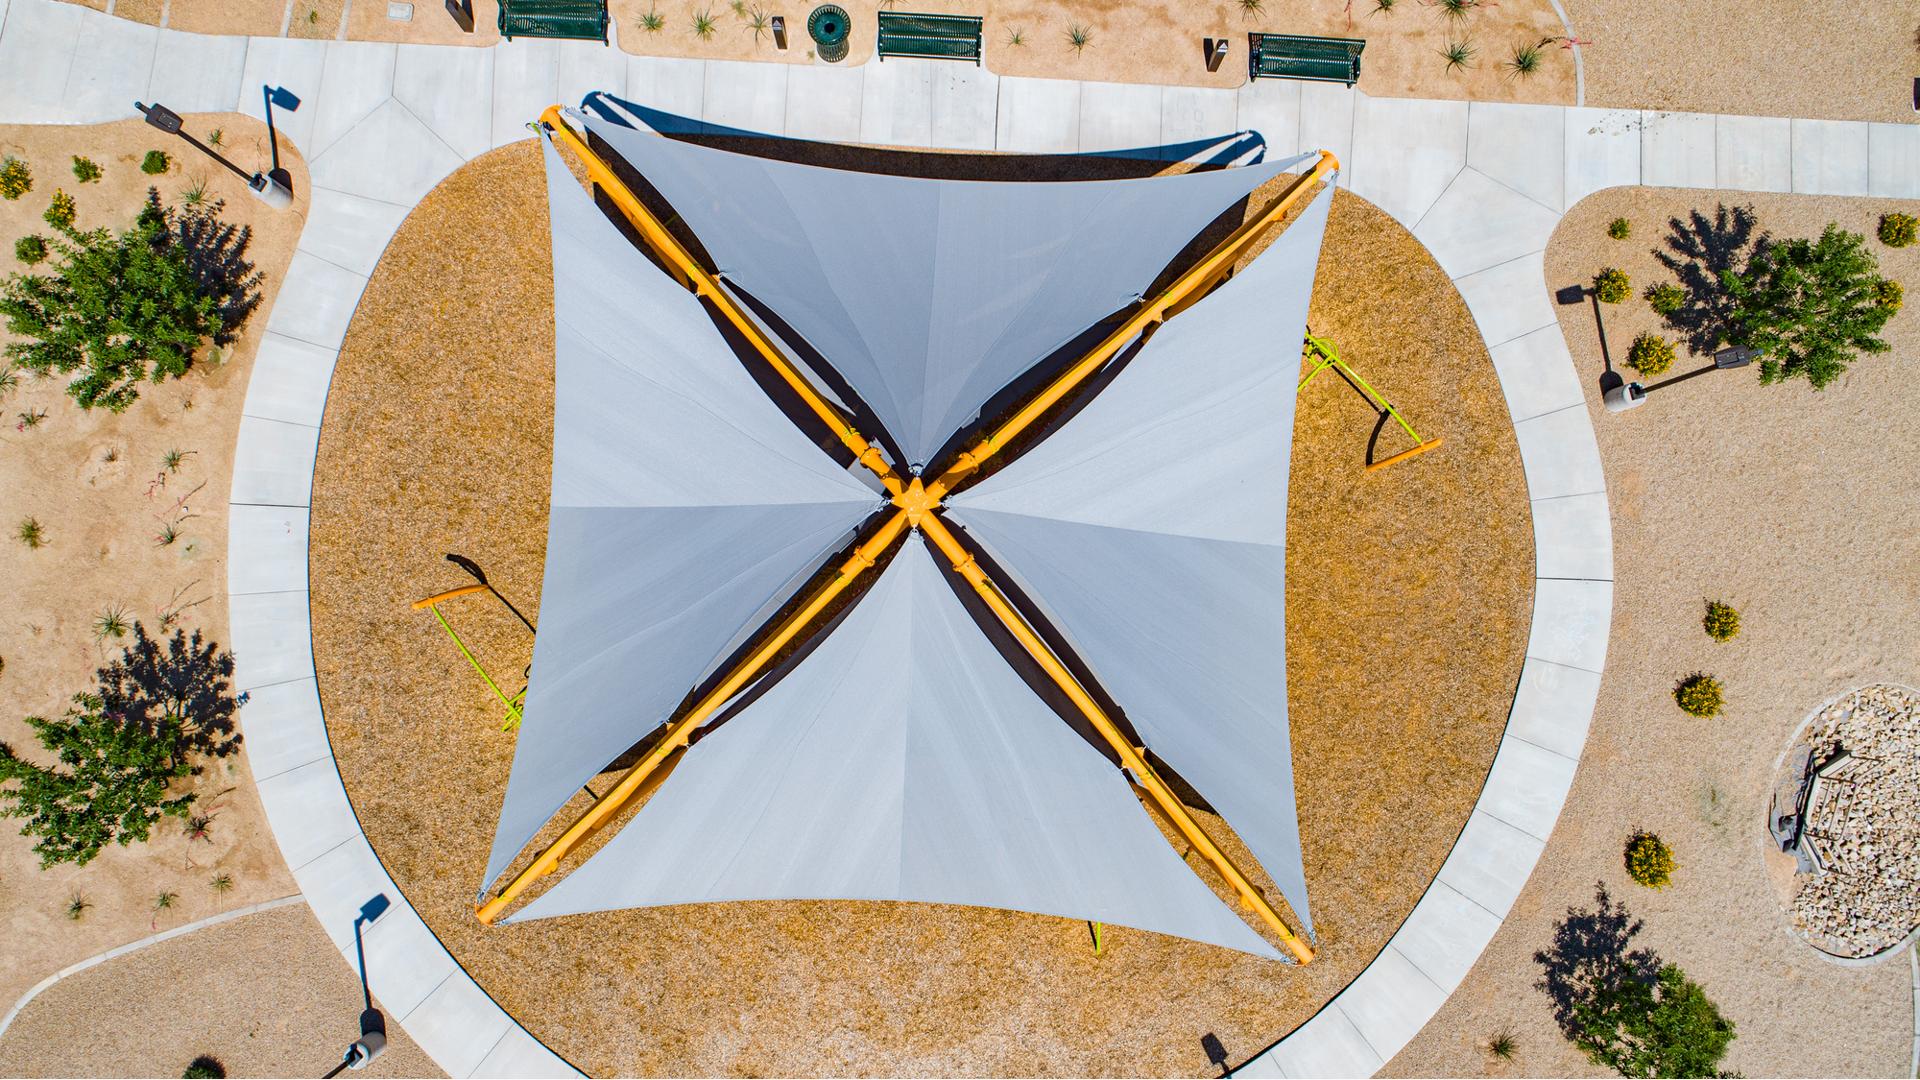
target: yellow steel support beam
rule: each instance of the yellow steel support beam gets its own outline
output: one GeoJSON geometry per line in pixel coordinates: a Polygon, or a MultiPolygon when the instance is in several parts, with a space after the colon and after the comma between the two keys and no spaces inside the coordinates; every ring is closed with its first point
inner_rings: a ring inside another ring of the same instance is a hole
{"type": "Polygon", "coordinates": [[[1313,949],[1290,929],[1269,902],[1198,823],[1168,785],[1146,761],[1143,748],[1132,745],[1093,698],[999,590],[974,558],[934,512],[917,477],[906,493],[895,500],[916,526],[929,537],[1001,622],[1116,753],[1138,787],[1146,792],[1156,810],[1219,872],[1243,903],[1269,925],[1302,965],[1314,959],[1313,949]]]}
{"type": "Polygon", "coordinates": [[[559,862],[610,821],[625,807],[653,789],[687,746],[694,731],[771,664],[774,658],[862,573],[874,566],[880,555],[901,535],[909,523],[909,514],[901,509],[886,519],[877,532],[855,549],[832,580],[820,588],[802,607],[788,615],[768,637],[688,712],[670,723],[662,737],[605,795],[601,796],[497,895],[475,909],[481,922],[492,924],[529,885],[556,870],[559,862]]]}
{"type": "Polygon", "coordinates": [[[1296,179],[1271,206],[1247,221],[1155,297],[1145,303],[1081,359],[1062,372],[1042,392],[957,457],[953,464],[927,487],[935,503],[944,498],[961,480],[975,471],[1123,349],[1134,338],[1201,298],[1209,286],[1218,281],[1261,236],[1283,219],[1290,208],[1338,168],[1337,157],[1323,150],[1313,169],[1296,179]]]}
{"type": "Polygon", "coordinates": [[[878,448],[867,441],[838,409],[825,399],[747,315],[713,275],[707,272],[619,178],[565,122],[561,107],[555,104],[544,112],[540,121],[553,138],[567,146],[585,166],[590,180],[605,191],[650,247],[695,294],[708,300],[783,380],[834,433],[859,462],[876,474],[891,494],[900,494],[905,486],[878,448]]]}

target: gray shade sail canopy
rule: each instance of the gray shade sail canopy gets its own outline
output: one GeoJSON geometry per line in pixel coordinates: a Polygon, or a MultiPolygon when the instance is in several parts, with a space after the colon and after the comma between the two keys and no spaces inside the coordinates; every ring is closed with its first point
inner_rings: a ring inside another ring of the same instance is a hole
{"type": "Polygon", "coordinates": [[[1099,921],[1181,936],[1270,957],[1279,955],[1194,875],[1134,798],[1124,776],[1045,706],[997,653],[954,594],[919,537],[913,537],[819,647],[769,690],[693,746],[653,797],[608,845],[509,922],[614,908],[757,899],[903,900],[985,906],[1099,921]]]}
{"type": "Polygon", "coordinates": [[[1194,307],[1168,321],[1078,415],[1002,470],[949,499],[950,512],[1065,636],[1153,750],[1196,788],[1243,838],[1311,930],[1294,794],[1286,699],[1284,611],[1286,501],[1301,340],[1332,194],[1329,187],[1251,264],[1194,307]]]}
{"type": "Polygon", "coordinates": [[[601,215],[548,145],[545,150],[553,239],[556,321],[555,432],[548,546],[530,688],[485,882],[494,882],[524,845],[581,785],[663,720],[745,631],[878,505],[876,495],[807,439],[753,381],[695,298],[650,263],[601,215]]]}
{"type": "Polygon", "coordinates": [[[643,132],[589,116],[587,126],[643,173],[693,229],[725,277],[762,301],[802,335],[865,400],[913,465],[922,465],[996,393],[1032,366],[1133,300],[1203,227],[1251,191],[1307,157],[1215,171],[1141,179],[1074,182],[981,182],[916,178],[829,169],[732,153],[643,132]]]}

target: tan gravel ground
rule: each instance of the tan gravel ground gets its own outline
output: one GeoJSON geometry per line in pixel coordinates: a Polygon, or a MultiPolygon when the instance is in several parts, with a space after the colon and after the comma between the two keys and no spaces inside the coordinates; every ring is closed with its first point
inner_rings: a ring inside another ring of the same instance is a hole
{"type": "Polygon", "coordinates": [[[1910,0],[1786,0],[1774,3],[1727,3],[1722,0],[1563,0],[1576,32],[1583,41],[1587,105],[1914,123],[1913,79],[1920,74],[1920,9],[1910,0]]]}
{"type": "MultiPolygon", "coordinates": [[[[25,270],[11,254],[17,236],[49,231],[40,217],[57,187],[75,196],[81,226],[126,226],[152,183],[171,199],[199,180],[227,204],[223,217],[256,228],[249,255],[265,275],[263,304],[223,363],[198,365],[183,379],[143,388],[139,400],[118,417],[103,409],[84,414],[63,392],[61,383],[22,377],[18,390],[0,398],[0,657],[0,737],[32,756],[42,753],[21,717],[58,714],[73,693],[92,687],[94,670],[117,653],[95,639],[92,620],[112,606],[156,632],[165,611],[178,612],[179,626],[227,642],[225,541],[232,456],[244,393],[256,348],[305,213],[306,169],[296,150],[283,146],[283,162],[292,172],[298,199],[290,212],[268,212],[237,179],[199,158],[180,157],[165,175],[150,178],[138,169],[144,151],[186,149],[135,120],[91,127],[37,126],[0,127],[0,154],[24,158],[34,171],[33,189],[18,201],[0,201],[0,270],[25,270]],[[74,154],[88,155],[105,170],[99,182],[77,185],[69,164],[74,154]],[[19,522],[30,515],[45,528],[46,545],[34,551],[14,538],[19,522]],[[165,473],[161,458],[172,448],[185,452],[177,473],[165,473]],[[179,528],[178,540],[163,547],[154,538],[169,521],[179,528]],[[45,410],[41,424],[19,431],[19,414],[45,410]]],[[[150,844],[109,848],[83,869],[67,865],[43,871],[14,819],[0,819],[0,931],[7,943],[0,969],[0,1001],[8,1005],[30,986],[67,964],[153,932],[294,891],[259,807],[244,754],[210,765],[195,787],[214,819],[209,842],[188,841],[178,819],[159,823],[150,844]],[[173,909],[155,913],[153,899],[163,890],[179,894],[173,909]],[[65,907],[75,895],[89,904],[78,921],[66,918],[65,907]],[[231,874],[232,890],[218,893],[208,882],[219,873],[231,874]]],[[[202,137],[219,126],[230,154],[243,161],[265,160],[265,126],[235,113],[186,116],[187,128],[202,137]]]]}
{"type": "MultiPolygon", "coordinates": [[[[1447,447],[1378,475],[1360,469],[1374,415],[1330,376],[1303,394],[1290,511],[1289,677],[1307,867],[1320,927],[1321,960],[1303,970],[1156,935],[1112,929],[1105,957],[1093,957],[1082,924],[1003,911],[914,904],[754,903],[618,912],[486,930],[470,911],[514,741],[497,730],[500,710],[429,617],[406,603],[467,580],[441,558],[449,550],[477,559],[504,593],[536,618],[550,459],[552,318],[543,186],[530,142],[472,162],[423,201],[393,240],[357,313],[333,381],[316,478],[313,531],[315,655],[335,753],[372,843],[425,918],[479,982],[539,1037],[594,1074],[1208,1073],[1199,1036],[1214,1031],[1239,1061],[1304,1019],[1376,952],[1439,866],[1480,786],[1517,677],[1530,603],[1532,553],[1517,452],[1486,354],[1446,277],[1386,215],[1346,195],[1336,204],[1313,322],[1447,447]]],[[[496,603],[483,598],[450,603],[447,615],[490,669],[517,687],[529,654],[528,634],[496,603]]],[[[1074,170],[1140,166],[1075,160],[1074,170]]],[[[947,156],[933,164],[950,173],[968,159],[947,156]]]]}
{"type": "MultiPolygon", "coordinates": [[[[1817,395],[1801,383],[1763,388],[1752,369],[1711,374],[1661,391],[1632,413],[1605,415],[1596,398],[1601,359],[1591,306],[1560,308],[1607,466],[1617,577],[1611,644],[1593,728],[1571,796],[1542,859],[1507,921],[1459,991],[1388,1070],[1388,1075],[1598,1075],[1557,1034],[1531,958],[1569,906],[1590,906],[1596,879],[1648,922],[1641,941],[1690,972],[1739,1028],[1724,1066],[1750,1076],[1907,1075],[1913,1008],[1904,958],[1862,969],[1832,965],[1793,937],[1770,875],[1779,870],[1765,833],[1765,814],[1776,763],[1804,716],[1846,690],[1877,681],[1909,682],[1920,660],[1920,548],[1911,495],[1920,479],[1920,459],[1905,450],[1920,439],[1920,316],[1911,300],[1885,332],[1893,353],[1863,360],[1843,379],[1817,395]],[[1672,888],[1656,893],[1629,882],[1622,867],[1622,844],[1638,828],[1654,830],[1672,845],[1679,865],[1672,888]],[[1671,687],[1695,669],[1714,673],[1726,685],[1727,713],[1716,720],[1694,720],[1674,707],[1671,687]],[[1723,646],[1706,638],[1699,623],[1706,598],[1722,599],[1742,612],[1741,635],[1723,646]],[[1518,1058],[1498,1067],[1481,1047],[1502,1027],[1518,1035],[1518,1058]]],[[[1637,288],[1668,278],[1650,254],[1672,216],[1751,201],[1762,227],[1781,237],[1815,235],[1829,219],[1870,235],[1879,214],[1912,203],[1619,188],[1585,200],[1561,223],[1547,255],[1548,286],[1584,281],[1606,264],[1628,269],[1637,288]],[[1634,223],[1631,241],[1610,240],[1603,230],[1618,215],[1634,223]]],[[[1657,328],[1651,310],[1639,300],[1606,309],[1606,333],[1617,363],[1634,333],[1657,328]]],[[[1920,247],[1894,251],[1870,240],[1885,273],[1912,288],[1920,282],[1920,247]]],[[[1676,373],[1699,365],[1683,353],[1676,373]]]]}
{"type": "MultiPolygon", "coordinates": [[[[315,1077],[334,1065],[359,1032],[357,1019],[364,1004],[360,983],[304,904],[293,904],[220,924],[125,955],[64,979],[33,999],[0,1040],[0,1076],[177,1076],[196,1055],[212,1055],[235,1077],[315,1077]]],[[[387,1052],[355,1077],[437,1077],[445,1075],[389,1016],[387,1052]]]]}

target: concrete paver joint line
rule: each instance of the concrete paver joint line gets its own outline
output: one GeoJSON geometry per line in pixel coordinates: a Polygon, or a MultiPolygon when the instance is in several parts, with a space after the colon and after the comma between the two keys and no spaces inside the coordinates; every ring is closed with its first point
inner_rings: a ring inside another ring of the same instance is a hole
{"type": "MultiPolygon", "coordinates": [[[[1781,180],[1793,191],[1898,197],[1916,182],[1901,173],[1915,143],[1894,126],[1825,121],[1760,122],[1698,114],[1584,108],[1584,61],[1575,45],[1576,107],[1534,106],[1488,121],[1487,138],[1527,140],[1524,154],[1476,139],[1472,103],[1464,135],[1425,131],[1418,118],[1457,109],[1459,104],[1371,98],[1361,91],[1300,90],[1287,105],[1284,139],[1333,147],[1342,157],[1342,185],[1364,176],[1372,200],[1417,215],[1414,226],[1506,234],[1459,265],[1496,257],[1491,265],[1453,276],[1490,350],[1559,329],[1538,263],[1547,238],[1537,206],[1554,222],[1586,194],[1627,181],[1762,187],[1781,180]],[[1403,130],[1422,143],[1413,168],[1386,159],[1403,130]],[[1561,165],[1514,164],[1548,154],[1561,165]],[[1501,206],[1482,208],[1478,192],[1501,206]]],[[[561,70],[561,53],[519,41],[446,78],[419,73],[451,71],[474,50],[442,62],[442,46],[406,46],[396,51],[386,93],[324,148],[336,174],[312,190],[326,193],[332,210],[312,217],[289,272],[301,286],[267,316],[270,343],[331,369],[370,271],[398,222],[452,166],[526,134],[517,123],[590,77],[692,111],[697,122],[718,125],[739,117],[744,104],[716,91],[735,83],[712,75],[753,69],[622,55],[622,68],[599,75],[561,70]],[[395,94],[405,70],[413,72],[405,103],[395,94]]],[[[902,124],[935,149],[1083,149],[1103,128],[1086,110],[1090,88],[979,73],[958,113],[921,103],[943,83],[892,72],[862,71],[856,95],[838,75],[816,81],[785,71],[778,102],[752,102],[784,136],[798,115],[836,131],[889,132],[902,124]]],[[[83,35],[101,69],[146,71],[148,89],[197,85],[196,49],[158,48],[157,37],[112,32],[112,16],[54,0],[0,0],[0,122],[95,122],[126,117],[131,104],[67,93],[83,35]]],[[[1444,1001],[1423,986],[1446,984],[1402,954],[1384,952],[1301,1031],[1298,1050],[1283,1039],[1249,1066],[1268,1073],[1293,1065],[1346,1074],[1371,1073],[1393,1057],[1444,1001]],[[1420,986],[1392,983],[1410,965],[1420,986]]],[[[1606,494],[1584,398],[1568,401],[1559,388],[1580,385],[1566,350],[1515,346],[1513,376],[1555,365],[1556,378],[1512,399],[1534,459],[1522,454],[1533,503],[1606,494]]],[[[1565,575],[1559,571],[1611,568],[1561,529],[1539,534],[1570,549],[1541,564],[1558,572],[1538,578],[1549,602],[1537,601],[1527,661],[1598,676],[1610,627],[1610,577],[1565,575]]],[[[234,650],[255,656],[253,690],[314,679],[303,587],[232,593],[234,650]]],[[[239,111],[258,110],[256,75],[284,84],[304,102],[292,126],[311,133],[335,88],[325,85],[325,59],[363,44],[259,38],[233,50],[242,72],[220,86],[220,101],[239,111]]],[[[414,1037],[440,1062],[481,1063],[497,1050],[519,1060],[514,1024],[457,965],[434,988],[435,1020],[414,1037]]],[[[1496,828],[1507,847],[1551,829],[1565,794],[1557,780],[1522,775],[1503,779],[1509,790],[1485,791],[1460,844],[1496,828]],[[1492,813],[1494,798],[1540,809],[1532,833],[1492,813]]],[[[277,773],[261,778],[263,803],[289,796],[292,774],[325,758],[324,720],[313,705],[257,714],[249,738],[285,748],[277,773]]],[[[1531,871],[1539,852],[1492,852],[1479,840],[1451,872],[1461,898],[1494,918],[1531,871]]],[[[310,851],[316,840],[329,843],[298,870],[363,839],[336,771],[323,779],[327,806],[316,820],[301,816],[306,802],[278,804],[281,823],[309,838],[276,831],[284,850],[310,851]]],[[[1509,730],[1516,743],[1576,763],[1594,702],[1550,679],[1528,708],[1568,726],[1536,730],[1552,747],[1509,730]]],[[[1170,117],[1251,118],[1258,99],[1243,89],[1182,91],[1181,101],[1128,128],[1170,134],[1170,117]]],[[[293,580],[280,548],[251,543],[230,553],[231,581],[277,584],[293,580]]],[[[304,370],[272,377],[256,367],[264,411],[285,413],[327,385],[304,370]]],[[[312,472],[312,448],[269,439],[247,464],[256,478],[312,472]]],[[[229,502],[239,508],[299,509],[292,487],[255,487],[234,491],[229,502]]],[[[371,947],[401,949],[400,941],[438,943],[408,904],[386,916],[418,923],[419,934],[380,934],[371,947]]],[[[353,113],[375,94],[342,86],[353,113]]],[[[1430,903],[1449,902],[1429,888],[1408,923],[1430,903]]],[[[1570,38],[1576,34],[1560,2],[1553,2],[1570,38]]],[[[175,42],[215,40],[163,30],[175,42]]],[[[556,1055],[547,1067],[569,1069],[556,1055]]]]}

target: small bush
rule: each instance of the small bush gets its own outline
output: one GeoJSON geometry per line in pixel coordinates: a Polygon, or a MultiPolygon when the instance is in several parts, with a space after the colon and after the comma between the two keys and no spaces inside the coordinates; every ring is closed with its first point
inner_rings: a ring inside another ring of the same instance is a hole
{"type": "Polygon", "coordinates": [[[1890,247],[1901,248],[1913,245],[1920,236],[1920,218],[1904,213],[1896,212],[1883,215],[1880,219],[1878,233],[1880,240],[1890,247]]]}
{"type": "Polygon", "coordinates": [[[1703,628],[1707,635],[1715,641],[1723,643],[1738,635],[1740,627],[1740,617],[1738,611],[1729,605],[1718,601],[1708,601],[1703,619],[1703,628]]]}
{"type": "Polygon", "coordinates": [[[52,196],[48,209],[43,213],[43,219],[56,230],[65,230],[72,227],[77,216],[77,208],[74,198],[62,190],[56,189],[52,196]]]}
{"type": "Polygon", "coordinates": [[[45,545],[45,532],[43,527],[34,517],[27,517],[21,521],[16,530],[16,538],[31,549],[37,549],[45,545]]]}
{"type": "Polygon", "coordinates": [[[16,259],[30,266],[36,265],[45,260],[48,251],[45,239],[37,235],[26,235],[16,241],[14,252],[16,259]]]}
{"type": "Polygon", "coordinates": [[[1644,376],[1653,377],[1663,374],[1670,369],[1675,359],[1674,346],[1664,338],[1656,334],[1642,333],[1636,337],[1630,346],[1627,359],[1627,365],[1644,376]]]}
{"type": "Polygon", "coordinates": [[[17,200],[29,191],[32,186],[31,172],[25,162],[13,156],[7,156],[0,164],[0,196],[10,201],[17,200]]]}
{"type": "Polygon", "coordinates": [[[1631,237],[1632,229],[1631,223],[1625,217],[1619,217],[1612,220],[1607,227],[1607,235],[1611,238],[1617,240],[1626,240],[1631,237]]]}
{"type": "Polygon", "coordinates": [[[1880,279],[1871,287],[1874,301],[1876,305],[1891,312],[1896,312],[1902,307],[1904,291],[1900,283],[1890,279],[1880,279]]]}
{"type": "Polygon", "coordinates": [[[102,174],[102,170],[98,164],[87,158],[75,155],[72,159],[72,171],[78,182],[83,183],[97,182],[102,174]]]}
{"type": "Polygon", "coordinates": [[[149,150],[145,155],[141,164],[141,171],[148,175],[159,175],[167,172],[171,164],[169,155],[159,150],[149,150]]]}
{"type": "Polygon", "coordinates": [[[1648,888],[1659,890],[1669,887],[1676,864],[1671,849],[1657,835],[1641,830],[1632,836],[1625,847],[1624,858],[1627,873],[1634,881],[1648,888]]]}
{"type": "Polygon", "coordinates": [[[1689,676],[1676,686],[1674,692],[1675,701],[1681,709],[1692,716],[1706,718],[1717,716],[1723,711],[1724,703],[1723,686],[1713,677],[1700,672],[1689,676]]]}
{"type": "Polygon", "coordinates": [[[1662,316],[1668,316],[1679,310],[1686,304],[1686,293],[1678,286],[1671,283],[1662,283],[1649,287],[1643,295],[1655,313],[1662,316]]]}
{"type": "Polygon", "coordinates": [[[1593,288],[1598,299],[1603,303],[1616,304],[1624,302],[1631,294],[1631,280],[1627,272],[1614,268],[1606,268],[1599,272],[1594,279],[1593,288]]]}
{"type": "Polygon", "coordinates": [[[1496,1058],[1503,1060],[1511,1060],[1515,1057],[1517,1050],[1517,1039],[1510,1031],[1502,1030],[1491,1037],[1486,1044],[1487,1051],[1496,1058]]]}
{"type": "Polygon", "coordinates": [[[227,1074],[223,1064],[213,1056],[202,1055],[193,1059],[188,1065],[183,1073],[183,1080],[224,1080],[227,1074]]]}

